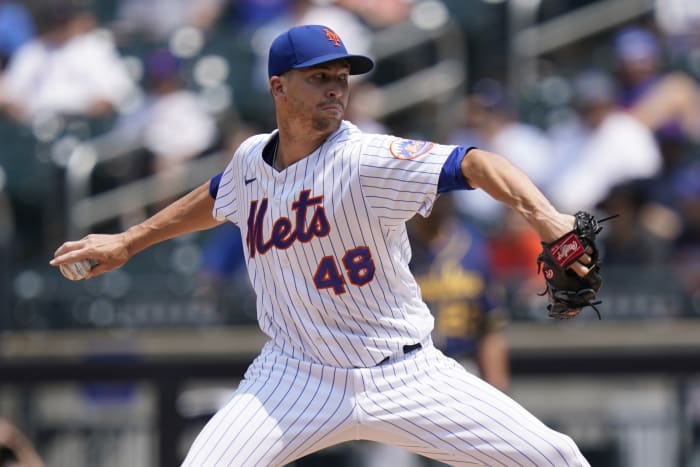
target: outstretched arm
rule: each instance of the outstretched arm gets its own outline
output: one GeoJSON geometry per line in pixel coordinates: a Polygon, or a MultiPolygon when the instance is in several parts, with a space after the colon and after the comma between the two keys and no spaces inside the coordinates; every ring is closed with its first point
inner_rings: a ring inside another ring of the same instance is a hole
{"type": "Polygon", "coordinates": [[[54,266],[85,260],[92,260],[97,263],[88,274],[87,279],[123,266],[128,260],[141,251],[151,246],[166,240],[189,233],[212,228],[222,223],[213,218],[212,213],[214,201],[209,193],[209,183],[208,181],[146,220],[119,234],[91,234],[77,241],[67,241],[57,249],[50,264],[54,266]]]}
{"type": "MultiPolygon", "coordinates": [[[[503,157],[493,153],[477,149],[471,149],[463,158],[461,164],[462,173],[471,187],[482,189],[494,198],[519,212],[536,231],[543,242],[550,242],[560,238],[572,230],[575,220],[572,215],[560,213],[552,205],[549,201],[524,173],[503,157]]],[[[589,270],[582,264],[578,262],[570,267],[580,276],[584,276],[589,270]]],[[[583,255],[580,260],[584,263],[590,262],[588,255],[583,255]]]]}

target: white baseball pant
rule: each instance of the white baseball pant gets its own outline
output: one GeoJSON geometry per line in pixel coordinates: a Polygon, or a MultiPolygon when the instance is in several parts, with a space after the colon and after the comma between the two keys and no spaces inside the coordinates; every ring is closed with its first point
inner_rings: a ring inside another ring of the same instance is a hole
{"type": "Polygon", "coordinates": [[[478,466],[577,467],[589,465],[570,438],[549,428],[509,397],[468,372],[457,362],[447,357],[429,342],[423,348],[371,368],[344,369],[293,359],[268,344],[251,366],[230,401],[212,417],[194,441],[184,462],[183,467],[258,466],[281,466],[326,447],[351,440],[365,439],[393,445],[454,466],[478,466]]]}

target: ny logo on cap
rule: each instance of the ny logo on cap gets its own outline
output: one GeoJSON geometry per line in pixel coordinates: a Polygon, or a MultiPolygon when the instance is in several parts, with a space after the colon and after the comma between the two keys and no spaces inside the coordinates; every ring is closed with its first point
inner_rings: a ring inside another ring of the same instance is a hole
{"type": "Polygon", "coordinates": [[[341,40],[338,34],[331,30],[327,28],[323,28],[323,32],[324,31],[326,36],[329,41],[334,43],[334,47],[335,45],[337,47],[341,45],[341,40]]]}

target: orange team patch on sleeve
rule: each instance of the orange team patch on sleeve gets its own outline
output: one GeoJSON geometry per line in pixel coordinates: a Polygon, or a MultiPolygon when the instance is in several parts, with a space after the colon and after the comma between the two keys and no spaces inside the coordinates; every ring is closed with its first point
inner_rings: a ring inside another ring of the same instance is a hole
{"type": "Polygon", "coordinates": [[[394,158],[405,160],[409,160],[414,159],[427,153],[434,147],[432,142],[404,139],[396,139],[390,144],[389,149],[394,158]]]}

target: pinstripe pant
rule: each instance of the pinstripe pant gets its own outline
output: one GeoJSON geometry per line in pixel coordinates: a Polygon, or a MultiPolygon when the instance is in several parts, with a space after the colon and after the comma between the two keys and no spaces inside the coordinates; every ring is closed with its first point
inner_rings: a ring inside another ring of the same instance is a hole
{"type": "Polygon", "coordinates": [[[550,429],[510,398],[468,372],[460,365],[429,344],[422,349],[373,368],[350,369],[338,368],[292,359],[275,350],[268,344],[246,373],[245,377],[229,402],[213,416],[194,441],[183,464],[187,467],[252,466],[281,466],[326,447],[350,440],[365,439],[394,445],[454,466],[524,466],[533,467],[590,466],[569,437],[550,429]]]}

